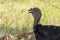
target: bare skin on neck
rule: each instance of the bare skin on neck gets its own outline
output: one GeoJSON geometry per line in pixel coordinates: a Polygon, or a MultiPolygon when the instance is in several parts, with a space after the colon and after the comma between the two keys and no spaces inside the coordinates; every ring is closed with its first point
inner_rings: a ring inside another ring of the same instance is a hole
{"type": "Polygon", "coordinates": [[[40,19],[40,15],[36,15],[35,13],[32,13],[33,19],[34,17],[34,22],[33,26],[37,25],[40,19]]]}

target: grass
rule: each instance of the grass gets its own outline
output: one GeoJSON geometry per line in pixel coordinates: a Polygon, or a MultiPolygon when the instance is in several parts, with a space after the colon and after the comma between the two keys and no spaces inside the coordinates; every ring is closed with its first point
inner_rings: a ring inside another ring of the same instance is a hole
{"type": "Polygon", "coordinates": [[[28,14],[28,9],[35,7],[36,7],[40,8],[42,13],[42,17],[40,22],[42,23],[40,24],[47,24],[51,25],[49,24],[54,25],[60,25],[60,0],[0,0],[0,33],[3,34],[10,34],[8,33],[15,34],[29,32],[31,29],[32,31],[32,27],[33,21],[34,20],[31,14],[28,14]]]}

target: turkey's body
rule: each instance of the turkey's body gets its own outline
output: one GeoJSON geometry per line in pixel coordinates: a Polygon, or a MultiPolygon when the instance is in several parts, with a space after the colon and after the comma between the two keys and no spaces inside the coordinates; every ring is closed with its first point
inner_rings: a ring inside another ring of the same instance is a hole
{"type": "Polygon", "coordinates": [[[60,27],[58,26],[48,25],[44,25],[38,24],[34,27],[34,31],[36,38],[36,40],[60,40],[60,27]]]}

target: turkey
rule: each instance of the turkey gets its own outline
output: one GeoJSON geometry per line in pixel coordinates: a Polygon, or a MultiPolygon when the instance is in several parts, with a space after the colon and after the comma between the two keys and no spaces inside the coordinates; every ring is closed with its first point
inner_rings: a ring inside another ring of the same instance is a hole
{"type": "Polygon", "coordinates": [[[29,13],[31,13],[34,19],[33,28],[34,33],[36,38],[36,40],[60,40],[60,26],[50,25],[43,25],[40,23],[39,22],[42,16],[41,10],[39,8],[35,7],[36,8],[31,8],[27,11],[29,11],[29,13]]]}

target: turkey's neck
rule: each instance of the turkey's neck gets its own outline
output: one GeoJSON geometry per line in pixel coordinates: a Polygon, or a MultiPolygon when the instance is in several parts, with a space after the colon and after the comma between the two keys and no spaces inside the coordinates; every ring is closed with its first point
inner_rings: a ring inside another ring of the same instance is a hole
{"type": "Polygon", "coordinates": [[[33,25],[33,26],[37,26],[35,25],[39,24],[39,20],[41,19],[35,19],[33,25]]]}
{"type": "Polygon", "coordinates": [[[36,13],[37,14],[33,13],[32,14],[32,15],[34,19],[34,21],[33,26],[37,26],[35,25],[39,24],[39,21],[41,17],[41,15],[36,13]]]}

